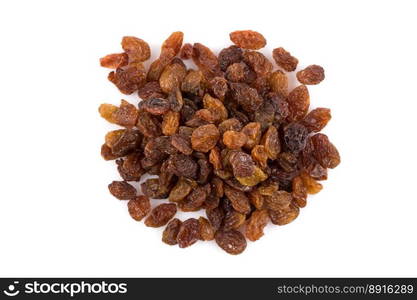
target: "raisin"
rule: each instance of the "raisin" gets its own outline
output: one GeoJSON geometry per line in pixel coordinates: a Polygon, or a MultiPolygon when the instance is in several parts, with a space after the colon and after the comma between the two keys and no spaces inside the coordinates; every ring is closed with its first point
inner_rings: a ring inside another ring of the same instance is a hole
{"type": "Polygon", "coordinates": [[[183,222],[180,227],[177,237],[177,241],[180,248],[183,248],[188,247],[192,245],[200,239],[200,224],[198,220],[194,218],[190,218],[183,222]]]}
{"type": "Polygon", "coordinates": [[[216,170],[218,170],[222,169],[222,164],[220,156],[220,153],[217,147],[214,147],[214,148],[210,150],[209,158],[209,162],[214,166],[212,167],[216,170]]]}
{"type": "Polygon", "coordinates": [[[247,137],[244,133],[240,132],[232,131],[226,131],[223,135],[223,143],[230,149],[238,150],[239,149],[245,145],[247,141],[247,137]]]}
{"type": "Polygon", "coordinates": [[[248,177],[253,175],[255,170],[255,165],[251,157],[251,156],[244,152],[240,151],[236,151],[231,153],[229,160],[232,167],[234,176],[237,177],[248,177]]]}
{"type": "Polygon", "coordinates": [[[154,61],[150,66],[146,77],[148,81],[158,81],[164,69],[171,61],[175,56],[176,55],[174,50],[170,48],[166,48],[161,54],[159,58],[154,61]]]}
{"type": "Polygon", "coordinates": [[[307,87],[302,84],[294,89],[290,92],[287,99],[289,111],[288,121],[293,122],[302,120],[306,115],[309,108],[310,102],[309,93],[307,87]]]}
{"type": "Polygon", "coordinates": [[[204,76],[202,72],[198,70],[189,70],[182,82],[181,85],[181,91],[196,95],[203,95],[206,82],[204,76]]]}
{"type": "Polygon", "coordinates": [[[296,205],[301,208],[306,206],[307,202],[307,189],[301,177],[299,176],[298,176],[293,179],[292,186],[292,196],[296,205]]]}
{"type": "Polygon", "coordinates": [[[279,96],[283,97],[287,97],[288,95],[288,78],[285,73],[279,70],[277,70],[271,74],[269,78],[269,82],[272,92],[276,92],[279,96]]]}
{"type": "Polygon", "coordinates": [[[151,210],[151,207],[149,199],[145,196],[141,195],[143,196],[138,196],[128,201],[128,211],[130,215],[133,219],[137,221],[141,221],[151,210]]]}
{"type": "Polygon", "coordinates": [[[215,77],[221,75],[221,71],[218,59],[215,55],[210,49],[203,45],[199,43],[195,43],[193,46],[193,53],[192,57],[194,62],[203,73],[206,79],[210,80],[215,77]]]}
{"type": "Polygon", "coordinates": [[[175,134],[177,131],[179,126],[180,120],[180,112],[168,111],[163,117],[162,126],[161,124],[162,133],[167,136],[171,136],[175,134]]]}
{"type": "Polygon", "coordinates": [[[251,155],[254,161],[258,163],[262,168],[265,168],[267,166],[268,154],[267,150],[266,149],[263,145],[257,145],[252,149],[251,154],[251,155]]]}
{"type": "Polygon", "coordinates": [[[183,62],[179,58],[174,58],[171,63],[166,66],[161,74],[159,79],[159,83],[163,92],[168,93],[180,88],[181,84],[187,73],[186,68],[183,62]]]}
{"type": "Polygon", "coordinates": [[[220,123],[218,127],[220,134],[223,135],[226,131],[231,130],[235,131],[239,131],[242,129],[242,125],[240,121],[238,119],[234,118],[230,118],[220,123]]]}
{"type": "Polygon", "coordinates": [[[290,223],[299,216],[299,209],[297,206],[290,204],[287,208],[280,210],[269,210],[268,212],[272,223],[276,225],[285,225],[290,223]]]}
{"type": "Polygon", "coordinates": [[[269,179],[269,180],[262,182],[257,189],[257,190],[261,195],[266,196],[271,196],[278,191],[279,187],[279,184],[269,179]]]}
{"type": "Polygon", "coordinates": [[[116,71],[109,72],[108,79],[124,94],[129,95],[133,93],[143,86],[146,82],[146,76],[145,69],[142,63],[138,62],[130,63],[125,66],[117,68],[116,71]]]}
{"type": "Polygon", "coordinates": [[[237,62],[239,63],[234,63],[229,66],[226,71],[225,75],[227,79],[228,80],[232,82],[241,82],[250,84],[251,83],[256,79],[256,73],[247,66],[246,63],[242,62],[237,62]]]}
{"type": "Polygon", "coordinates": [[[300,175],[301,178],[305,187],[306,187],[308,195],[309,194],[315,194],[321,191],[323,187],[322,184],[321,184],[318,182],[311,176],[305,172],[302,172],[300,175]]]}
{"type": "Polygon", "coordinates": [[[141,103],[141,108],[146,111],[154,115],[161,115],[167,113],[170,109],[170,104],[168,100],[167,99],[159,98],[152,98],[141,103]]]}
{"type": "Polygon", "coordinates": [[[168,192],[166,188],[162,185],[160,183],[160,179],[156,178],[147,179],[147,180],[141,184],[141,189],[143,194],[150,198],[157,199],[163,199],[167,197],[168,196],[168,192]]]}
{"type": "Polygon", "coordinates": [[[273,57],[278,66],[279,66],[285,70],[285,71],[290,72],[294,71],[297,67],[298,63],[298,59],[294,57],[287,51],[283,48],[281,47],[273,50],[273,57]]]}
{"type": "Polygon", "coordinates": [[[272,63],[261,53],[256,51],[246,51],[243,55],[243,61],[253,70],[254,70],[256,74],[260,77],[266,76],[268,74],[272,71],[273,67],[272,63]]]}
{"type": "Polygon", "coordinates": [[[231,41],[239,47],[245,49],[257,50],[263,48],[266,44],[266,40],[263,36],[263,35],[255,31],[249,30],[242,30],[238,31],[235,31],[231,33],[230,32],[230,37],[231,41]]]}
{"type": "Polygon", "coordinates": [[[221,248],[225,251],[230,254],[235,255],[242,253],[246,248],[247,244],[246,240],[242,233],[236,230],[232,230],[226,231],[221,230],[216,232],[215,236],[215,240],[216,242],[219,246],[221,248]]]}
{"type": "Polygon", "coordinates": [[[242,106],[243,109],[247,112],[254,112],[260,107],[263,102],[263,100],[259,95],[256,89],[251,88],[247,84],[243,83],[231,83],[230,86],[234,99],[236,100],[238,104],[242,106]]]}
{"type": "Polygon", "coordinates": [[[163,203],[153,208],[150,214],[146,219],[145,221],[145,225],[149,227],[160,227],[166,225],[171,218],[176,214],[177,210],[176,205],[173,203],[163,203]]]}
{"type": "Polygon", "coordinates": [[[147,137],[156,137],[161,135],[161,125],[159,121],[153,116],[149,113],[148,112],[140,111],[138,117],[136,126],[143,135],[147,137]]]}
{"type": "Polygon", "coordinates": [[[148,100],[154,98],[164,98],[164,94],[160,86],[158,81],[150,81],[138,90],[138,96],[144,100],[148,100]]]}
{"type": "Polygon", "coordinates": [[[251,176],[241,177],[236,177],[236,178],[242,185],[247,186],[254,186],[263,181],[267,179],[269,177],[258,167],[256,166],[255,165],[253,174],[251,176]]]}
{"type": "Polygon", "coordinates": [[[331,117],[331,113],[330,109],[324,108],[316,108],[309,112],[302,121],[302,124],[311,132],[318,132],[322,130],[327,124],[330,121],[331,117]]]}
{"type": "Polygon", "coordinates": [[[114,160],[121,156],[118,156],[113,154],[111,148],[105,144],[103,144],[101,148],[101,156],[106,160],[114,160]]]}
{"type": "Polygon", "coordinates": [[[314,147],[313,154],[322,167],[327,168],[334,168],[339,165],[340,161],[340,156],[338,151],[336,147],[331,143],[326,135],[319,133],[311,137],[312,142],[314,147]]]}
{"type": "Polygon", "coordinates": [[[267,208],[271,210],[278,210],[283,209],[287,207],[291,204],[292,198],[293,200],[291,193],[289,193],[285,191],[276,191],[276,192],[271,195],[272,196],[267,196],[264,198],[266,203],[267,208]]]}
{"type": "Polygon", "coordinates": [[[179,57],[184,60],[187,60],[192,58],[193,46],[189,43],[187,43],[183,45],[179,53],[179,57]]]}
{"type": "Polygon", "coordinates": [[[149,59],[151,55],[151,51],[149,45],[143,40],[139,38],[131,36],[124,36],[121,43],[123,49],[128,56],[130,61],[142,62],[147,60],[149,59]]]}
{"type": "Polygon", "coordinates": [[[228,90],[228,84],[227,80],[222,77],[215,77],[211,80],[210,81],[210,85],[212,92],[214,96],[220,99],[224,99],[225,96],[228,90]]]}
{"type": "Polygon", "coordinates": [[[162,241],[167,244],[170,245],[176,245],[177,243],[177,237],[182,223],[179,219],[175,218],[168,223],[163,232],[162,237],[162,241]]]}
{"type": "Polygon", "coordinates": [[[291,123],[284,127],[284,141],[287,148],[290,152],[297,153],[301,151],[305,148],[308,136],[308,130],[302,125],[298,123],[291,123]]]}
{"type": "Polygon", "coordinates": [[[281,168],[285,171],[287,172],[291,172],[295,170],[296,169],[298,160],[296,155],[294,153],[288,152],[283,152],[279,154],[278,159],[278,163],[281,168]]]}
{"type": "Polygon", "coordinates": [[[128,155],[123,159],[120,159],[116,161],[117,166],[118,164],[118,169],[119,173],[123,179],[123,180],[128,181],[138,181],[142,178],[141,177],[145,172],[142,167],[140,161],[141,157],[139,153],[135,152],[128,155]]]}
{"type": "Polygon", "coordinates": [[[215,196],[219,198],[223,197],[224,193],[223,182],[220,178],[216,177],[214,177],[211,181],[212,190],[215,196]]]}
{"type": "Polygon", "coordinates": [[[250,202],[255,208],[259,210],[263,209],[265,200],[265,198],[257,189],[250,192],[249,191],[249,196],[250,202]]]}
{"type": "Polygon", "coordinates": [[[297,72],[296,76],[299,82],[303,84],[310,85],[314,85],[318,84],[322,81],[323,81],[325,77],[324,70],[321,66],[317,65],[310,65],[304,69],[298,72],[297,72]]]}
{"type": "Polygon", "coordinates": [[[226,179],[224,182],[228,184],[229,186],[233,188],[244,192],[248,192],[252,190],[252,187],[250,186],[245,185],[241,184],[237,178],[233,177],[232,178],[226,179]]]}
{"type": "Polygon", "coordinates": [[[210,175],[212,171],[212,168],[209,162],[206,158],[202,159],[199,159],[197,162],[199,169],[197,182],[201,185],[206,184],[210,175]]]}
{"type": "Polygon", "coordinates": [[[233,210],[229,212],[228,212],[225,217],[224,220],[223,229],[227,231],[227,230],[238,229],[245,223],[246,219],[246,215],[238,212],[234,210],[233,210]]]}
{"type": "Polygon", "coordinates": [[[194,130],[192,134],[191,139],[192,148],[197,151],[203,152],[207,152],[214,148],[220,136],[220,135],[219,131],[215,125],[211,124],[207,125],[204,125],[199,127],[194,130]]]}
{"type": "Polygon", "coordinates": [[[222,208],[218,206],[216,207],[211,209],[207,209],[206,212],[207,217],[210,222],[215,230],[216,231],[221,227],[225,214],[222,208]]]}
{"type": "Polygon", "coordinates": [[[257,122],[252,122],[247,124],[242,128],[241,132],[248,137],[244,146],[245,149],[251,149],[256,146],[260,142],[261,136],[261,124],[257,122]]]}
{"type": "Polygon", "coordinates": [[[215,232],[213,227],[209,221],[205,218],[203,217],[199,217],[198,222],[199,220],[199,231],[200,239],[204,241],[209,241],[214,239],[214,236],[215,232]]]}
{"type": "Polygon", "coordinates": [[[161,49],[161,55],[166,52],[170,50],[172,50],[174,54],[174,56],[178,54],[181,48],[183,42],[183,38],[184,34],[180,31],[176,31],[178,32],[173,32],[163,43],[161,49]]]}
{"type": "Polygon", "coordinates": [[[218,99],[212,97],[208,94],[206,94],[203,99],[203,103],[204,107],[210,111],[213,115],[215,117],[214,121],[224,121],[226,120],[228,116],[228,112],[223,103],[218,99]]]}
{"type": "Polygon", "coordinates": [[[189,156],[182,154],[175,154],[177,155],[173,155],[169,158],[170,166],[170,170],[176,175],[180,177],[182,176],[185,177],[192,179],[196,179],[197,177],[197,172],[198,166],[196,162],[189,156]]]}
{"type": "Polygon", "coordinates": [[[115,69],[126,66],[128,63],[128,55],[125,53],[118,53],[114,54],[110,54],[104,57],[100,58],[100,64],[103,68],[104,67],[112,69],[115,69]]]}
{"type": "Polygon", "coordinates": [[[186,155],[191,155],[193,151],[191,147],[191,138],[183,134],[173,134],[171,138],[171,143],[177,150],[186,155]]]}
{"type": "Polygon", "coordinates": [[[121,103],[119,107],[115,106],[111,104],[101,104],[99,108],[99,112],[101,116],[109,122],[122,126],[130,128],[135,125],[138,118],[138,111],[136,107],[125,100],[121,100],[121,103]]]}
{"type": "Polygon", "coordinates": [[[242,54],[243,54],[242,50],[238,47],[234,45],[231,46],[222,50],[221,50],[218,56],[219,63],[221,70],[226,71],[227,68],[232,64],[240,62],[243,58],[242,54]]]}
{"type": "Polygon", "coordinates": [[[263,136],[261,140],[261,144],[264,146],[268,156],[268,158],[273,160],[277,159],[279,153],[281,149],[280,141],[279,139],[278,132],[275,126],[269,126],[269,127],[263,136]]]}
{"type": "Polygon", "coordinates": [[[227,185],[224,186],[224,191],[226,196],[231,202],[234,209],[239,212],[244,214],[248,214],[250,211],[250,203],[248,198],[245,194],[245,193],[230,187],[227,185]]]}
{"type": "Polygon", "coordinates": [[[109,132],[106,136],[106,145],[110,147],[113,154],[120,157],[129,154],[137,148],[141,141],[141,136],[138,130],[128,129],[126,130],[117,130],[109,132]]]}
{"type": "Polygon", "coordinates": [[[132,199],[136,197],[136,191],[135,187],[124,181],[113,181],[112,183],[108,185],[109,190],[111,194],[115,197],[120,200],[128,200],[132,199]]]}
{"type": "Polygon", "coordinates": [[[169,200],[172,202],[179,202],[186,198],[186,197],[191,191],[195,185],[193,182],[185,178],[180,178],[176,184],[172,189],[170,192],[169,196],[169,200]]]}
{"type": "Polygon", "coordinates": [[[264,234],[263,230],[266,225],[267,225],[269,221],[269,217],[268,212],[267,210],[255,210],[251,215],[247,223],[245,234],[248,239],[252,241],[255,241],[261,238],[264,234]]]}

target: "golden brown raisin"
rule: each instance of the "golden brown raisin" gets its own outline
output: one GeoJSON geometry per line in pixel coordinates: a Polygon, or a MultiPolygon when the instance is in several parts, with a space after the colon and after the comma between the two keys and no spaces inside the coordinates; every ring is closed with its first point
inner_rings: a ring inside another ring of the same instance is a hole
{"type": "Polygon", "coordinates": [[[316,108],[309,112],[302,121],[302,124],[311,132],[318,132],[322,130],[327,124],[330,121],[331,117],[331,113],[330,109],[324,108],[316,108]]]}
{"type": "Polygon", "coordinates": [[[292,204],[287,207],[287,208],[280,210],[269,210],[268,212],[272,223],[276,225],[285,225],[290,223],[299,216],[299,208],[292,204]]]}
{"type": "Polygon", "coordinates": [[[199,217],[198,222],[199,220],[199,227],[200,239],[204,241],[209,241],[214,239],[214,236],[215,232],[213,227],[207,219],[203,217],[199,217]]]}
{"type": "Polygon", "coordinates": [[[243,55],[243,61],[260,77],[266,76],[268,74],[272,71],[273,67],[272,63],[261,53],[256,51],[245,51],[243,55]]]}
{"type": "Polygon", "coordinates": [[[151,210],[151,207],[149,199],[145,196],[141,195],[129,200],[128,205],[128,211],[130,215],[133,219],[137,221],[141,221],[151,210]]]}
{"type": "Polygon", "coordinates": [[[229,159],[230,164],[233,170],[233,173],[235,177],[248,177],[253,175],[255,171],[255,165],[253,161],[251,156],[244,152],[240,151],[232,151],[234,152],[230,152],[229,159]]]}
{"type": "Polygon", "coordinates": [[[230,187],[227,185],[224,186],[224,191],[226,196],[230,201],[234,209],[239,212],[244,214],[248,214],[250,211],[250,203],[248,198],[245,194],[245,193],[230,187]]]}
{"type": "Polygon", "coordinates": [[[163,116],[162,127],[162,133],[167,136],[171,136],[175,134],[177,131],[179,126],[180,118],[180,112],[169,111],[163,116]]]}
{"type": "Polygon", "coordinates": [[[256,73],[248,67],[246,63],[242,62],[237,62],[239,63],[234,63],[229,66],[226,71],[225,75],[227,79],[228,80],[232,82],[241,82],[250,84],[251,83],[256,79],[256,73]]]}
{"type": "Polygon", "coordinates": [[[219,246],[221,248],[225,251],[230,254],[235,255],[242,253],[246,248],[247,244],[246,240],[242,233],[236,230],[232,230],[226,231],[220,230],[216,232],[215,237],[216,242],[219,246]]]}
{"type": "Polygon", "coordinates": [[[336,147],[329,141],[328,137],[324,134],[319,133],[311,137],[312,142],[314,147],[313,154],[319,163],[325,168],[334,168],[339,165],[340,161],[340,156],[338,151],[336,147]]]}
{"type": "Polygon", "coordinates": [[[252,149],[251,154],[251,155],[254,161],[258,163],[262,168],[265,168],[267,166],[268,154],[267,150],[266,149],[263,145],[257,145],[252,149]]]}
{"type": "Polygon", "coordinates": [[[280,141],[279,139],[278,132],[275,126],[269,126],[269,127],[265,133],[262,138],[261,143],[264,146],[268,156],[268,158],[273,160],[277,159],[279,153],[281,149],[280,141]]]}
{"type": "Polygon", "coordinates": [[[219,63],[217,58],[215,54],[207,47],[199,43],[195,43],[193,46],[193,55],[192,57],[194,62],[203,73],[206,79],[210,80],[215,77],[221,75],[221,71],[219,63]]]}
{"type": "Polygon", "coordinates": [[[109,190],[111,194],[115,197],[120,200],[128,200],[132,199],[136,197],[136,191],[135,187],[124,181],[113,181],[112,183],[108,185],[109,190]]]}
{"type": "Polygon", "coordinates": [[[214,169],[217,170],[223,169],[222,168],[222,164],[221,160],[220,153],[217,147],[214,147],[214,148],[210,150],[209,159],[210,163],[212,164],[214,169]]]}
{"type": "Polygon", "coordinates": [[[208,109],[213,115],[215,119],[213,119],[217,122],[218,121],[224,121],[226,120],[228,116],[228,112],[224,105],[220,100],[210,96],[209,94],[205,94],[203,100],[203,102],[204,108],[208,109]]]}
{"type": "Polygon", "coordinates": [[[121,43],[123,49],[128,56],[130,62],[142,62],[147,60],[150,58],[151,52],[149,45],[143,40],[142,39],[131,36],[124,36],[121,43]]]}
{"type": "Polygon", "coordinates": [[[224,223],[223,228],[225,230],[238,229],[245,223],[246,219],[246,215],[238,212],[233,209],[233,210],[227,213],[224,219],[224,223]]]}
{"type": "Polygon", "coordinates": [[[239,177],[237,176],[236,178],[242,185],[247,186],[254,186],[263,181],[267,179],[269,177],[258,167],[256,166],[255,165],[253,174],[250,176],[243,177],[239,177]]]}
{"type": "Polygon", "coordinates": [[[230,118],[220,123],[218,127],[219,130],[221,135],[223,135],[225,131],[231,130],[235,131],[239,131],[242,129],[242,125],[240,121],[238,119],[234,118],[230,118]]]}
{"type": "Polygon", "coordinates": [[[128,63],[128,57],[126,53],[117,53],[113,54],[110,54],[100,58],[100,66],[112,69],[116,69],[127,65],[128,63]]]}
{"type": "Polygon", "coordinates": [[[163,232],[162,239],[163,242],[169,245],[176,245],[177,243],[177,236],[182,223],[179,219],[175,218],[174,217],[167,225],[163,232]]]}
{"type": "Polygon", "coordinates": [[[268,212],[267,210],[255,210],[251,215],[247,223],[246,228],[245,234],[248,239],[252,241],[255,241],[261,238],[264,234],[263,230],[266,225],[267,225],[269,221],[269,217],[268,212]]]}
{"type": "Polygon", "coordinates": [[[222,77],[217,76],[212,79],[209,84],[210,84],[211,90],[214,96],[218,98],[223,100],[228,90],[228,84],[227,80],[222,77]]]}
{"type": "Polygon", "coordinates": [[[297,67],[298,63],[298,59],[294,57],[287,51],[283,48],[281,47],[273,50],[273,57],[278,66],[279,66],[285,70],[285,71],[290,72],[294,71],[297,67]]]}
{"type": "Polygon", "coordinates": [[[181,86],[181,90],[184,92],[196,95],[200,95],[201,96],[203,95],[206,83],[204,76],[202,72],[198,70],[189,70],[187,74],[183,80],[181,86]]]}
{"type": "Polygon", "coordinates": [[[171,61],[175,56],[176,55],[174,50],[170,48],[166,48],[161,54],[159,58],[154,61],[150,66],[147,75],[147,80],[150,81],[158,81],[164,69],[171,61]]]}
{"type": "Polygon", "coordinates": [[[245,145],[247,141],[247,137],[244,133],[240,132],[232,131],[226,131],[223,135],[223,142],[228,148],[233,150],[237,150],[244,146],[245,145]]]}
{"type": "Polygon", "coordinates": [[[298,72],[297,72],[296,76],[299,82],[303,84],[310,85],[314,85],[318,84],[322,81],[323,81],[325,77],[324,70],[321,66],[317,65],[310,65],[304,69],[298,72]]]}
{"type": "Polygon", "coordinates": [[[171,63],[166,66],[159,79],[159,83],[163,92],[168,93],[180,88],[181,84],[187,73],[186,68],[183,62],[179,58],[174,58],[171,63]]]}
{"type": "Polygon", "coordinates": [[[180,58],[184,60],[186,60],[191,59],[193,50],[193,46],[189,43],[187,43],[183,45],[179,53],[180,58]]]}
{"type": "Polygon", "coordinates": [[[271,74],[269,78],[269,82],[272,92],[276,92],[279,96],[283,97],[287,97],[288,95],[288,78],[285,73],[279,70],[277,70],[271,74]]]}
{"type": "Polygon", "coordinates": [[[163,43],[161,49],[161,56],[167,52],[168,51],[172,50],[174,54],[174,56],[178,54],[181,48],[183,41],[184,34],[180,31],[176,31],[178,32],[173,32],[163,43]]]}
{"type": "Polygon", "coordinates": [[[109,122],[122,126],[129,127],[133,127],[136,123],[138,116],[138,111],[136,107],[125,100],[122,99],[121,102],[120,107],[115,106],[111,104],[101,104],[99,108],[99,112],[101,116],[109,122]]]}
{"type": "Polygon", "coordinates": [[[169,201],[174,202],[179,202],[185,199],[187,196],[192,190],[196,185],[196,183],[188,179],[184,178],[180,178],[176,184],[172,189],[170,192],[169,197],[169,201]]]}
{"type": "Polygon", "coordinates": [[[173,134],[171,138],[171,143],[176,149],[182,153],[187,155],[191,155],[193,151],[191,147],[191,138],[183,134],[173,134]]]}
{"type": "Polygon", "coordinates": [[[207,124],[209,125],[204,125],[199,127],[194,130],[192,134],[191,139],[192,148],[197,151],[203,152],[207,152],[214,148],[220,136],[219,130],[218,130],[216,126],[212,124],[207,124]]]}
{"type": "Polygon", "coordinates": [[[307,189],[301,177],[299,176],[298,176],[293,179],[292,186],[292,196],[296,205],[301,208],[306,206],[307,202],[307,189]]]}
{"type": "Polygon", "coordinates": [[[136,91],[143,86],[146,82],[146,74],[144,66],[141,62],[133,62],[125,66],[117,68],[116,71],[109,72],[108,79],[124,94],[129,95],[136,91]]]}
{"type": "Polygon", "coordinates": [[[321,191],[323,187],[322,184],[321,184],[315,180],[315,179],[305,172],[303,172],[300,174],[300,178],[301,177],[305,187],[306,187],[308,195],[309,194],[315,194],[321,191]]]}
{"type": "Polygon", "coordinates": [[[238,30],[240,31],[235,31],[231,33],[230,32],[230,37],[231,41],[239,47],[245,49],[257,50],[263,48],[266,44],[266,40],[263,36],[263,35],[255,31],[249,30],[238,30]]]}
{"type": "Polygon", "coordinates": [[[200,239],[200,227],[199,222],[198,220],[194,218],[190,218],[183,222],[180,227],[177,237],[177,241],[180,248],[183,248],[188,247],[192,245],[200,239]]]}
{"type": "Polygon", "coordinates": [[[265,196],[265,200],[267,208],[271,210],[277,210],[284,209],[290,205],[292,200],[292,194],[285,191],[277,191],[270,196],[265,196]]]}
{"type": "Polygon", "coordinates": [[[164,203],[157,206],[153,209],[152,210],[150,214],[146,219],[145,221],[145,225],[149,227],[160,227],[166,225],[171,218],[176,214],[177,210],[176,205],[173,203],[164,203]]]}
{"type": "Polygon", "coordinates": [[[257,122],[252,122],[247,124],[242,128],[241,132],[247,136],[247,140],[244,146],[245,149],[251,149],[256,146],[260,142],[261,136],[261,124],[257,122]]]}
{"type": "Polygon", "coordinates": [[[288,121],[293,122],[302,120],[306,115],[309,108],[310,102],[309,93],[307,87],[302,84],[291,91],[288,96],[287,100],[290,113],[288,117],[288,121]]]}

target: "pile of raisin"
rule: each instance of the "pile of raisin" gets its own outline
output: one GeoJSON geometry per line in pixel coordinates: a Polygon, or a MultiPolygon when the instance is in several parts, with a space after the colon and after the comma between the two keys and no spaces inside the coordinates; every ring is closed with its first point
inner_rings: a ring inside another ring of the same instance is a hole
{"type": "Polygon", "coordinates": [[[216,54],[201,43],[183,44],[183,32],[174,32],[163,42],[159,57],[146,69],[143,63],[151,57],[150,47],[144,40],[131,36],[124,37],[121,44],[124,52],[108,55],[100,59],[101,66],[113,69],[107,77],[124,95],[137,94],[140,99],[135,105],[121,99],[120,105],[102,104],[98,111],[105,120],[122,127],[106,134],[100,153],[105,160],[115,160],[122,181],[113,181],[108,187],[111,194],[121,200],[128,200],[128,212],[135,221],[143,221],[147,227],[165,227],[161,238],[164,243],[185,248],[199,241],[214,240],[227,253],[238,254],[244,251],[248,240],[255,241],[262,237],[264,228],[270,222],[276,225],[286,225],[298,217],[301,208],[306,207],[308,194],[317,194],[322,188],[320,181],[327,179],[327,169],[336,167],[341,161],[338,151],[325,134],[319,133],[331,119],[330,108],[317,108],[309,111],[310,99],[307,85],[319,84],[324,78],[324,68],[315,64],[295,73],[300,85],[289,91],[287,72],[294,72],[299,61],[282,47],[274,49],[272,55],[278,68],[258,50],[266,46],[266,40],[260,33],[249,30],[231,32],[230,37],[233,44],[216,54]],[[175,219],[176,211],[192,212],[204,209],[208,218],[175,219]],[[139,182],[144,174],[155,175],[141,183],[140,194],[130,182],[139,182]],[[192,60],[195,68],[187,68],[182,60],[192,60]],[[151,199],[163,202],[152,209],[151,199]]]}

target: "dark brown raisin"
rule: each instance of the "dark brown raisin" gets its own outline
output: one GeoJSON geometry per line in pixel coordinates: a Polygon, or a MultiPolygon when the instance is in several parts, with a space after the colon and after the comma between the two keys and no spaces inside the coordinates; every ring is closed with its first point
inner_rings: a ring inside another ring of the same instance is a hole
{"type": "Polygon", "coordinates": [[[295,70],[298,64],[298,59],[294,57],[287,51],[283,48],[281,47],[273,50],[273,57],[276,63],[287,72],[291,72],[295,70]]]}
{"type": "Polygon", "coordinates": [[[219,246],[221,248],[225,251],[230,254],[235,255],[242,253],[246,248],[247,244],[246,240],[242,233],[236,230],[232,230],[226,231],[221,230],[216,232],[215,237],[216,242],[219,246]]]}
{"type": "Polygon", "coordinates": [[[177,241],[180,248],[183,248],[188,247],[192,245],[200,239],[200,227],[199,222],[198,220],[194,218],[190,218],[183,222],[180,227],[177,237],[177,241]]]}
{"type": "Polygon", "coordinates": [[[162,241],[167,244],[170,245],[176,245],[177,243],[177,237],[182,223],[179,219],[175,218],[168,223],[163,232],[162,237],[162,241]]]}
{"type": "Polygon", "coordinates": [[[145,196],[141,195],[129,200],[128,205],[128,211],[130,215],[133,219],[137,221],[141,221],[151,210],[151,207],[149,199],[145,196]]]}
{"type": "Polygon", "coordinates": [[[153,209],[152,210],[150,214],[146,219],[145,221],[145,225],[149,227],[160,227],[166,225],[171,218],[176,214],[177,210],[176,205],[173,203],[164,203],[157,206],[153,209]]]}
{"type": "Polygon", "coordinates": [[[132,199],[136,197],[136,191],[135,187],[124,181],[113,181],[112,183],[108,185],[108,188],[111,194],[115,197],[120,200],[128,200],[132,199]]]}
{"type": "Polygon", "coordinates": [[[310,85],[314,85],[318,84],[322,81],[323,81],[325,77],[324,70],[321,66],[317,65],[310,65],[304,69],[298,72],[297,72],[296,76],[299,82],[303,84],[310,85]]]}

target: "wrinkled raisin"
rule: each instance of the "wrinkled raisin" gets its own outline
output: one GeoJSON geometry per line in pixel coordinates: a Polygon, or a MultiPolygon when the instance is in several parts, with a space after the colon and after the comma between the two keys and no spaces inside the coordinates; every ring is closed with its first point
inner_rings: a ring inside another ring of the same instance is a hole
{"type": "Polygon", "coordinates": [[[216,242],[219,246],[221,248],[225,251],[230,254],[235,255],[242,253],[246,248],[247,244],[246,240],[242,233],[236,230],[232,230],[226,231],[221,230],[216,232],[215,236],[215,240],[216,242]]]}
{"type": "Polygon", "coordinates": [[[294,71],[297,67],[298,63],[298,59],[294,57],[287,51],[283,48],[281,47],[273,50],[273,57],[278,66],[279,66],[285,70],[285,71],[290,72],[294,71]]]}
{"type": "Polygon", "coordinates": [[[199,222],[198,220],[194,218],[190,218],[183,222],[180,227],[177,237],[177,241],[180,248],[183,248],[188,247],[192,245],[200,239],[200,227],[199,222]]]}
{"type": "Polygon", "coordinates": [[[176,214],[177,210],[176,205],[173,203],[164,203],[157,206],[153,209],[152,210],[150,214],[146,219],[145,221],[145,225],[149,227],[160,227],[166,225],[171,218],[176,214]]]}
{"type": "Polygon", "coordinates": [[[170,245],[176,245],[177,243],[177,237],[182,223],[179,219],[175,218],[168,223],[163,232],[162,237],[162,241],[167,244],[170,245]]]}
{"type": "Polygon", "coordinates": [[[322,81],[323,81],[325,77],[324,70],[321,66],[317,65],[310,65],[304,69],[298,72],[297,72],[296,76],[299,82],[303,84],[310,85],[314,85],[318,84],[322,81]]]}
{"type": "Polygon", "coordinates": [[[128,205],[128,211],[130,215],[133,219],[137,221],[141,221],[151,210],[151,207],[149,199],[145,196],[141,195],[142,196],[138,196],[133,199],[129,200],[128,205]]]}
{"type": "Polygon", "coordinates": [[[111,194],[115,197],[120,200],[128,200],[132,199],[136,197],[136,191],[135,187],[124,181],[113,181],[112,183],[108,185],[109,190],[111,194]]]}

